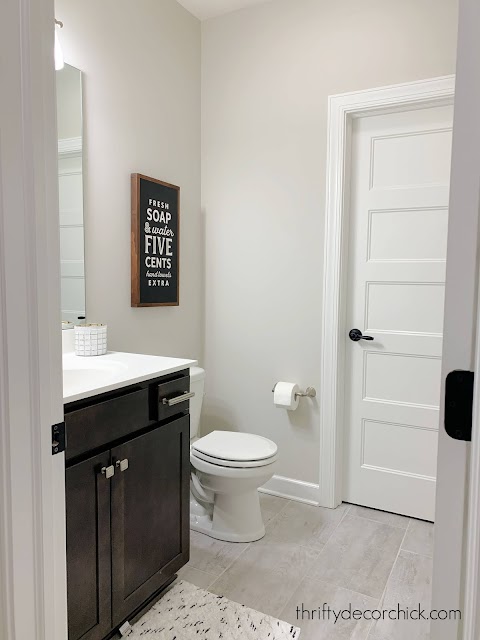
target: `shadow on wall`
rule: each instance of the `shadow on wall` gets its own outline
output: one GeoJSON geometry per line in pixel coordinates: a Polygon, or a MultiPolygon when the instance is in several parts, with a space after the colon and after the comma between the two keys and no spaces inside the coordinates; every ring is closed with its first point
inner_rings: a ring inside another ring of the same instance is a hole
{"type": "Polygon", "coordinates": [[[216,430],[235,431],[239,431],[239,430],[235,423],[234,414],[225,402],[215,399],[209,398],[207,403],[204,399],[204,404],[202,409],[200,431],[200,435],[204,436],[216,430]]]}
{"type": "Polygon", "coordinates": [[[277,412],[285,411],[287,415],[290,425],[295,428],[301,430],[305,430],[305,427],[309,425],[312,418],[312,412],[318,413],[319,409],[318,400],[318,396],[314,398],[301,398],[298,406],[295,411],[288,411],[274,407],[277,412]]]}

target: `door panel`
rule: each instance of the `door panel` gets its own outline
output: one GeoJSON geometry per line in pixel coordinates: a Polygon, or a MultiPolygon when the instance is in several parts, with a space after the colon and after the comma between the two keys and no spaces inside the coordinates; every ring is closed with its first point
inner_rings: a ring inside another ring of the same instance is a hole
{"type": "Polygon", "coordinates": [[[110,548],[110,481],[101,473],[101,469],[109,464],[110,454],[107,452],[70,467],[66,471],[66,523],[67,545],[67,583],[69,640],[102,640],[111,628],[111,571],[110,548]]]}
{"type": "Polygon", "coordinates": [[[362,459],[363,467],[381,468],[395,472],[405,472],[417,475],[426,475],[434,478],[436,471],[436,461],[435,456],[426,457],[424,451],[435,452],[437,435],[435,430],[370,420],[364,420],[363,425],[364,432],[362,436],[364,445],[362,459]]]}
{"type": "MultiPolygon", "coordinates": [[[[370,182],[371,188],[378,189],[404,188],[417,186],[422,188],[428,185],[435,184],[443,185],[449,181],[450,177],[451,131],[451,124],[437,129],[432,128],[430,122],[422,116],[415,120],[424,122],[424,127],[417,128],[410,113],[380,116],[392,120],[391,134],[385,128],[375,132],[371,138],[371,161],[370,182]]],[[[424,113],[431,110],[424,109],[424,113]]]]}
{"type": "Polygon", "coordinates": [[[372,282],[367,285],[366,292],[366,318],[365,325],[374,330],[417,333],[442,333],[442,325],[444,301],[444,285],[439,283],[430,283],[372,282]]]}
{"type": "Polygon", "coordinates": [[[373,342],[351,342],[346,335],[346,424],[344,497],[346,501],[433,521],[441,376],[441,362],[452,117],[452,107],[435,107],[394,114],[359,118],[354,122],[352,137],[352,170],[348,265],[347,325],[375,338],[373,342]]]}
{"type": "Polygon", "coordinates": [[[426,208],[422,209],[401,209],[369,212],[368,257],[369,262],[377,260],[400,261],[409,260],[421,262],[425,260],[438,260],[444,262],[446,253],[448,220],[448,210],[444,208],[426,208]]]}
{"type": "Polygon", "coordinates": [[[389,405],[393,416],[395,410],[394,404],[427,407],[437,409],[440,389],[441,362],[439,358],[409,354],[387,353],[377,353],[365,350],[363,375],[364,379],[364,387],[362,397],[363,402],[373,401],[382,402],[389,405]]]}
{"type": "Polygon", "coordinates": [[[181,566],[189,560],[189,416],[184,416],[172,422],[163,425],[112,450],[112,463],[128,460],[128,468],[122,471],[117,467],[112,483],[112,546],[113,622],[115,626],[122,622],[169,580],[181,566]]]}

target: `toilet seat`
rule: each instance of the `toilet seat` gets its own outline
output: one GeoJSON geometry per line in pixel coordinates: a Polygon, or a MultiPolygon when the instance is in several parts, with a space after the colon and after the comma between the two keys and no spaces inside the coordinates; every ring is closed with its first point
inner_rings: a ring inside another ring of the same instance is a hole
{"type": "Polygon", "coordinates": [[[214,431],[191,444],[191,455],[197,458],[218,466],[242,468],[262,467],[273,463],[277,457],[277,445],[270,440],[258,435],[234,432],[220,431],[214,431]]]}
{"type": "Polygon", "coordinates": [[[276,454],[270,458],[260,460],[248,461],[240,461],[228,460],[212,457],[197,451],[192,448],[191,451],[191,459],[196,460],[201,460],[217,466],[229,468],[252,468],[263,467],[275,462],[277,458],[276,454]]]}

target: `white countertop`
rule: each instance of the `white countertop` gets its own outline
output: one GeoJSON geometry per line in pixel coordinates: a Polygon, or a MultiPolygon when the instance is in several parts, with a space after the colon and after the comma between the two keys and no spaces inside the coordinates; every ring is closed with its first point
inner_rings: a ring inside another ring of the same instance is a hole
{"type": "Polygon", "coordinates": [[[65,404],[97,395],[185,369],[196,365],[197,361],[193,360],[120,352],[109,352],[103,356],[85,357],[77,356],[73,353],[63,353],[63,398],[65,404]]]}

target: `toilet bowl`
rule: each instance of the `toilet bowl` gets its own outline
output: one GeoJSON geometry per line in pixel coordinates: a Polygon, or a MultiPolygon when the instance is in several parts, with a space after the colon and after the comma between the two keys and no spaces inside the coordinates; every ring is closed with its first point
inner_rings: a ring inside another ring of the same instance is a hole
{"type": "Polygon", "coordinates": [[[277,457],[277,445],[270,440],[254,434],[222,431],[214,431],[201,438],[197,438],[203,392],[205,372],[197,367],[190,369],[190,389],[196,393],[191,402],[191,442],[190,451],[191,473],[190,522],[191,530],[199,531],[217,539],[233,542],[251,542],[264,537],[265,529],[259,503],[258,488],[264,484],[273,476],[277,457]]]}

